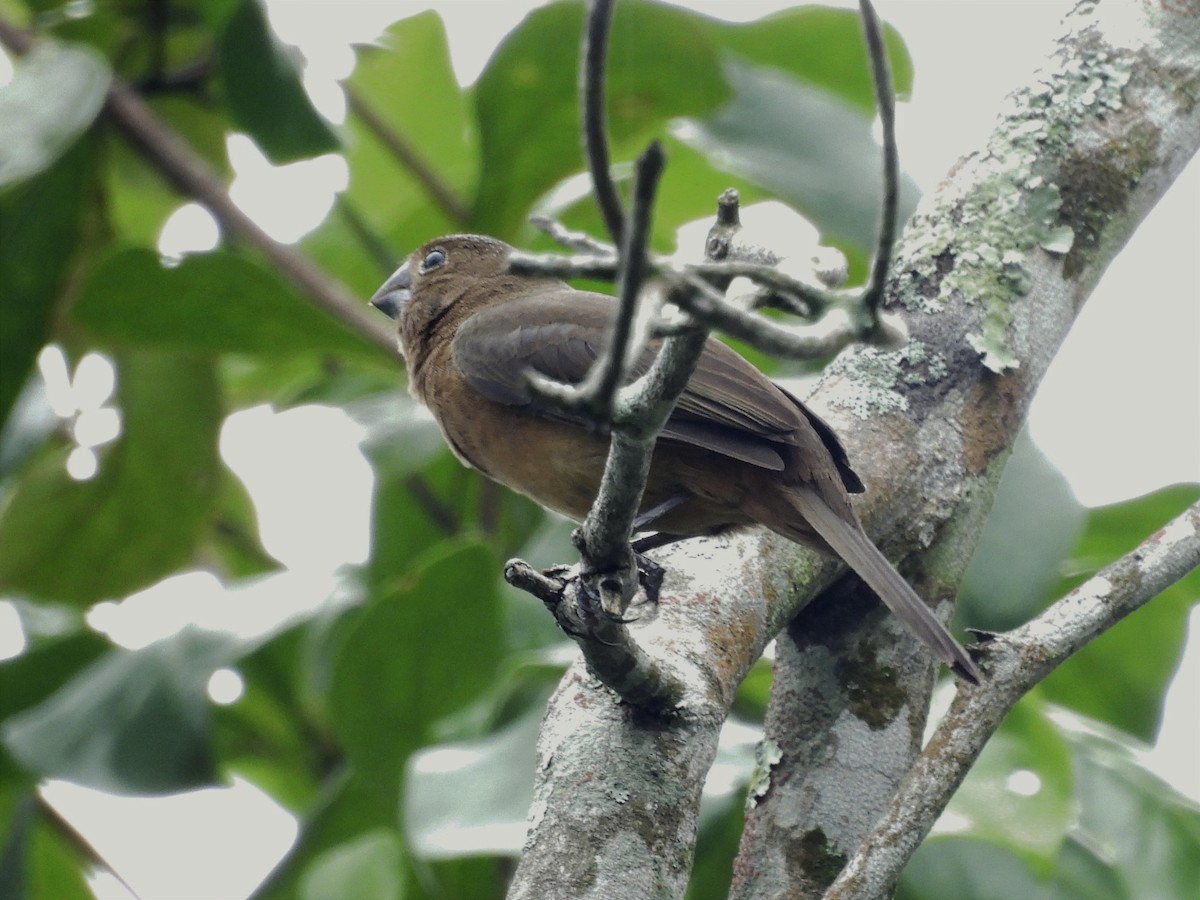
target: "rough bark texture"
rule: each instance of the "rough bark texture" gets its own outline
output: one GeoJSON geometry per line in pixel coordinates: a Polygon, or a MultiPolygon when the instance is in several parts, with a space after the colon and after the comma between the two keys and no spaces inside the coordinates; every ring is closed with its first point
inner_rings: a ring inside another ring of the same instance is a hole
{"type": "MultiPolygon", "coordinates": [[[[854,348],[838,358],[811,400],[842,435],[869,490],[858,508],[868,531],[891,557],[921,562],[916,589],[935,605],[951,599],[1034,391],[1078,311],[1109,262],[1200,145],[1200,14],[1194,5],[1107,3],[1081,3],[1070,17],[1048,67],[1010,97],[988,147],[967,157],[910,222],[898,250],[886,302],[905,314],[911,340],[899,351],[854,348]]],[[[688,542],[666,557],[669,570],[660,609],[634,632],[649,652],[678,669],[694,691],[671,718],[641,719],[574,667],[551,703],[539,750],[536,797],[527,847],[514,881],[511,897],[682,897],[687,886],[700,790],[736,685],[770,638],[837,573],[832,562],[770,538],[688,542]]],[[[847,628],[841,616],[831,616],[829,644],[871,652],[833,653],[821,648],[821,617],[805,615],[781,647],[767,740],[781,751],[750,817],[735,874],[734,896],[818,896],[850,857],[914,756],[931,686],[931,665],[880,615],[847,628]],[[829,800],[838,782],[844,796],[829,800]]]]}

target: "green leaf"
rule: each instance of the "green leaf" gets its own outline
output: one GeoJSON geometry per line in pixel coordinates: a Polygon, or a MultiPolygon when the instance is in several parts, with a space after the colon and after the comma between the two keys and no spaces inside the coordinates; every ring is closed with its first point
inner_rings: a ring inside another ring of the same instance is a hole
{"type": "MultiPolygon", "coordinates": [[[[467,208],[479,174],[479,150],[473,111],[459,86],[452,67],[443,22],[434,12],[426,12],[395,23],[379,38],[382,45],[357,47],[357,66],[346,84],[346,91],[380,121],[387,134],[401,140],[467,208]],[[419,89],[398,89],[399,85],[420,85],[419,89]]],[[[437,200],[423,177],[414,172],[353,104],[347,115],[345,154],[350,174],[348,188],[340,195],[334,214],[301,241],[306,253],[365,299],[412,249],[437,234],[463,230],[469,225],[437,200]]]]}
{"type": "Polygon", "coordinates": [[[63,154],[94,120],[103,106],[110,75],[107,64],[97,53],[83,46],[40,41],[21,59],[11,81],[0,89],[0,122],[4,122],[4,139],[0,144],[0,188],[32,176],[44,170],[63,154]]]}
{"type": "Polygon", "coordinates": [[[365,448],[376,474],[376,480],[372,503],[371,553],[365,570],[366,580],[373,593],[403,576],[422,555],[464,528],[467,521],[469,500],[467,487],[473,477],[441,444],[440,434],[427,433],[429,422],[396,420],[412,436],[387,446],[369,443],[365,448]],[[414,463],[427,463],[415,473],[401,459],[408,454],[414,463]]]}
{"type": "Polygon", "coordinates": [[[403,851],[399,837],[394,830],[375,829],[326,851],[316,858],[304,873],[300,883],[299,900],[399,900],[403,895],[403,851]]]}
{"type": "MultiPolygon", "coordinates": [[[[812,5],[780,11],[748,23],[731,23],[709,19],[708,26],[723,48],[752,63],[778,69],[838,97],[869,114],[874,114],[876,105],[859,12],[812,5]]],[[[886,23],[883,30],[895,91],[902,99],[911,91],[913,72],[912,60],[898,32],[886,23]]]]}
{"type": "Polygon", "coordinates": [[[253,895],[254,900],[294,900],[300,889],[299,885],[310,864],[328,850],[378,828],[395,828],[395,794],[383,794],[377,785],[348,773],[342,772],[329,777],[324,794],[314,808],[306,811],[297,841],[253,895]]]}
{"type": "Polygon", "coordinates": [[[368,779],[384,796],[397,797],[404,759],[426,739],[433,722],[464,707],[494,682],[503,647],[504,632],[496,590],[499,563],[482,545],[468,544],[443,551],[418,568],[411,583],[379,592],[351,625],[335,661],[329,696],[334,731],[358,774],[368,779]]]}
{"type": "MultiPolygon", "coordinates": [[[[805,214],[827,238],[845,240],[864,252],[873,245],[877,231],[882,192],[881,149],[872,135],[872,117],[834,95],[779,71],[730,60],[723,69],[735,96],[712,116],[696,122],[696,128],[681,134],[687,141],[710,156],[717,165],[745,177],[805,214]]],[[[904,223],[915,208],[919,192],[911,177],[901,176],[898,221],[904,223]]]]}
{"type": "Polygon", "coordinates": [[[241,480],[226,468],[222,467],[221,482],[212,519],[208,525],[209,530],[208,545],[219,564],[220,573],[229,579],[241,579],[278,570],[281,564],[266,551],[262,544],[254,505],[241,480]]]}
{"type": "Polygon", "coordinates": [[[88,667],[48,699],[0,726],[0,740],[20,763],[43,778],[61,778],[106,791],[123,794],[153,794],[179,791],[211,784],[216,774],[209,742],[209,704],[206,688],[212,672],[228,663],[237,655],[234,637],[190,629],[138,651],[115,650],[88,667]]]}
{"type": "MultiPolygon", "coordinates": [[[[519,230],[532,203],[567,175],[583,170],[576,82],[584,5],[574,2],[558,2],[534,10],[499,45],[477,83],[474,96],[480,129],[482,169],[473,217],[476,229],[509,238],[519,230]]],[[[730,94],[717,64],[718,49],[698,15],[663,5],[641,2],[618,3],[612,27],[606,97],[614,160],[631,159],[675,117],[706,115],[730,94]]]]}
{"type": "Polygon", "coordinates": [[[50,337],[54,307],[71,266],[81,250],[81,229],[87,213],[86,203],[93,179],[95,141],[85,137],[70,147],[58,161],[32,179],[0,191],[0,425],[6,422],[19,392],[31,374],[37,354],[50,337]]]}
{"type": "Polygon", "coordinates": [[[297,67],[288,48],[281,44],[271,30],[264,10],[258,0],[243,0],[228,16],[217,42],[217,62],[221,85],[234,121],[250,135],[273,163],[280,164],[339,150],[339,140],[327,122],[317,113],[303,87],[297,67]]]}
{"type": "Polygon", "coordinates": [[[168,353],[143,351],[119,356],[117,397],[125,432],[102,456],[99,473],[88,481],[75,481],[65,471],[65,450],[46,453],[26,467],[0,516],[0,590],[24,592],[38,598],[82,605],[135,591],[176,570],[192,557],[198,537],[209,518],[221,470],[216,437],[222,412],[210,363],[168,353]]]}
{"type": "Polygon", "coordinates": [[[1191,900],[1200,881],[1200,808],[1138,765],[1128,747],[1096,730],[1071,729],[1068,733],[1079,774],[1077,779],[1080,807],[1080,841],[1115,865],[1131,897],[1161,900],[1191,900]]]}
{"type": "MultiPolygon", "coordinates": [[[[1041,686],[1044,696],[1142,739],[1152,741],[1160,723],[1164,699],[1187,639],[1187,618],[1200,596],[1200,570],[1196,570],[1084,647],[1048,676],[1041,686]]],[[[1051,596],[1061,596],[1077,583],[1127,552],[1200,498],[1200,485],[1175,485],[1130,501],[1089,510],[1083,535],[1064,567],[1071,575],[1051,588],[1051,596]]]]}
{"type": "Polygon", "coordinates": [[[1022,624],[1044,609],[1063,570],[1063,562],[1080,535],[1086,516],[1062,474],[1042,455],[1023,428],[1005,466],[990,513],[960,587],[956,620],[984,630],[1005,631],[1022,624]]]}
{"type": "Polygon", "coordinates": [[[512,724],[483,738],[423,748],[409,759],[405,781],[403,815],[406,836],[415,855],[427,859],[446,859],[484,855],[519,855],[525,839],[528,811],[533,799],[533,759],[544,708],[540,703],[512,724]]]}
{"type": "Polygon", "coordinates": [[[896,893],[896,900],[1011,900],[1018,897],[1031,898],[1040,896],[1040,884],[1019,857],[1002,847],[973,839],[954,837],[942,837],[928,840],[919,847],[902,874],[896,893]]]}
{"type": "Polygon", "coordinates": [[[1066,900],[1081,898],[1088,900],[1130,900],[1130,894],[1118,870],[1110,860],[1101,859],[1094,848],[1088,846],[1075,836],[1069,836],[1064,842],[1051,879],[1052,890],[1048,894],[1047,900],[1060,897],[1066,900]]]}
{"type": "Polygon", "coordinates": [[[101,656],[111,645],[104,637],[86,629],[55,640],[43,640],[16,657],[0,663],[0,723],[27,709],[34,707],[60,688],[83,668],[101,656]]]}
{"type": "MultiPolygon", "coordinates": [[[[158,242],[164,222],[186,200],[140,152],[123,140],[113,140],[106,143],[107,165],[104,170],[106,211],[108,219],[121,239],[130,245],[153,246],[158,242]]],[[[148,96],[146,101],[170,129],[175,132],[221,177],[232,175],[226,147],[228,120],[210,104],[194,97],[170,94],[148,96]]]]}
{"type": "Polygon", "coordinates": [[[30,788],[16,792],[6,791],[0,786],[0,867],[0,897],[16,900],[23,898],[54,898],[58,900],[91,900],[94,896],[85,879],[86,861],[78,850],[52,824],[39,806],[39,800],[30,788]]]}
{"type": "Polygon", "coordinates": [[[301,353],[377,355],[361,338],[312,305],[302,300],[272,272],[234,253],[219,251],[188,256],[176,266],[166,267],[155,252],[144,249],[126,249],[115,252],[95,268],[72,309],[72,314],[98,337],[117,344],[165,348],[212,353],[234,352],[286,356],[301,353]]]}

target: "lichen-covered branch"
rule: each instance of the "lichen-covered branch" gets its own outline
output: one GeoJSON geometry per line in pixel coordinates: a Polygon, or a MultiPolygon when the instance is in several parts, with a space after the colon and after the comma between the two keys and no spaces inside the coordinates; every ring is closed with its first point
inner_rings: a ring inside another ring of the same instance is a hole
{"type": "Polygon", "coordinates": [[[902,868],[925,837],[990,738],[1018,700],[1077,650],[1200,565],[1200,504],[1195,504],[1147,539],[1138,548],[1102,570],[1026,624],[987,644],[988,681],[976,688],[962,690],[878,822],[825,895],[826,900],[858,900],[889,897],[902,868]]]}

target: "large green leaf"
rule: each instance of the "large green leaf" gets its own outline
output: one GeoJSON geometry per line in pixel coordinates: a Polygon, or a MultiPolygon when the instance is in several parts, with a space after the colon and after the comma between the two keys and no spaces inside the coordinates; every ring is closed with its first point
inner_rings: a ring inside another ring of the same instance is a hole
{"type": "Polygon", "coordinates": [[[20,390],[32,372],[35,358],[50,336],[54,309],[71,265],[81,249],[81,229],[88,212],[86,202],[94,174],[94,141],[84,136],[44,172],[24,182],[0,191],[0,428],[6,421],[20,390]]]}
{"type": "MultiPolygon", "coordinates": [[[[779,71],[731,60],[724,67],[735,96],[714,115],[700,121],[685,136],[696,146],[712,156],[721,166],[745,177],[804,213],[828,239],[845,241],[864,251],[875,242],[882,196],[882,151],[872,135],[872,116],[845,103],[841,98],[779,71]]],[[[914,210],[920,193],[910,177],[901,175],[898,219],[903,224],[914,210]]]]}
{"type": "Polygon", "coordinates": [[[496,591],[499,563],[482,545],[469,544],[439,553],[417,569],[412,580],[380,592],[357,616],[337,654],[330,690],[330,704],[335,734],[357,773],[375,785],[380,794],[398,799],[403,761],[428,737],[431,724],[463,707],[493,683],[503,650],[504,631],[496,591]]]}
{"type": "Polygon", "coordinates": [[[327,122],[316,111],[306,93],[292,55],[271,30],[260,0],[243,0],[227,17],[217,42],[217,64],[225,98],[234,119],[255,141],[272,162],[279,164],[338,150],[339,141],[327,122]]]}
{"type": "Polygon", "coordinates": [[[212,672],[230,662],[236,656],[236,642],[231,636],[188,630],[138,651],[115,650],[91,665],[44,702],[5,722],[0,729],[0,739],[16,759],[41,778],[61,778],[117,794],[151,794],[179,791],[211,784],[216,774],[210,743],[207,685],[212,672]]]}
{"type": "Polygon", "coordinates": [[[524,842],[528,811],[533,798],[533,770],[531,765],[543,710],[539,703],[511,725],[482,738],[425,748],[410,758],[405,783],[403,819],[406,833],[415,856],[433,859],[483,855],[518,855],[524,842]]]}
{"type": "Polygon", "coordinates": [[[1061,473],[1046,459],[1029,438],[1027,430],[1022,430],[1007,462],[988,518],[972,559],[961,583],[956,619],[976,629],[1005,631],[1024,623],[1044,609],[1063,570],[1063,562],[1078,539],[1087,517],[1061,473]]]}
{"type": "Polygon", "coordinates": [[[298,897],[302,900],[400,900],[404,893],[403,850],[399,837],[393,829],[375,829],[325,851],[307,868],[301,881],[298,897]]]}
{"type": "Polygon", "coordinates": [[[143,351],[119,356],[117,398],[123,420],[123,435],[102,457],[99,473],[88,481],[74,481],[65,470],[65,451],[48,452],[32,462],[23,473],[0,516],[0,590],[26,592],[34,597],[84,605],[137,590],[174,571],[192,557],[198,536],[210,515],[221,470],[216,441],[222,413],[211,365],[203,360],[162,352],[143,351]]]}
{"type": "MultiPolygon", "coordinates": [[[[855,11],[810,5],[780,11],[751,22],[732,23],[711,19],[705,24],[723,48],[750,62],[778,69],[836,96],[867,113],[874,113],[876,105],[859,13],[855,11]]],[[[912,60],[898,32],[886,24],[883,29],[894,88],[899,97],[905,97],[910,92],[913,78],[912,60]]]]}
{"type": "MultiPolygon", "coordinates": [[[[1196,570],[1077,652],[1044,681],[1041,688],[1046,697],[1147,741],[1153,740],[1161,720],[1164,698],[1186,642],[1188,612],[1200,599],[1200,570],[1196,570]]],[[[1064,568],[1069,575],[1051,588],[1051,596],[1061,596],[1075,584],[1133,548],[1200,497],[1200,485],[1177,485],[1125,502],[1089,511],[1085,531],[1064,568]]]]}
{"type": "Polygon", "coordinates": [[[1116,871],[1131,898],[1163,900],[1191,900],[1200,881],[1200,807],[1139,766],[1131,750],[1115,737],[1106,736],[1100,729],[1068,730],[1074,753],[1080,806],[1079,842],[1116,871]]]}
{"type": "Polygon", "coordinates": [[[94,896],[84,877],[87,863],[78,847],[66,839],[59,829],[52,825],[32,788],[8,792],[0,785],[0,897],[15,900],[26,898],[54,898],[58,900],[91,900],[94,896]]]}
{"type": "Polygon", "coordinates": [[[0,662],[0,723],[27,709],[34,707],[60,688],[83,668],[93,662],[112,646],[105,638],[89,630],[81,630],[57,639],[41,641],[14,658],[0,662]]]}
{"type": "MultiPolygon", "coordinates": [[[[582,170],[576,81],[584,11],[582,2],[558,2],[535,10],[499,45],[474,89],[483,156],[482,170],[473,219],[476,228],[505,238],[515,235],[534,201],[566,176],[582,170]]],[[[646,2],[618,3],[612,27],[606,88],[608,117],[615,160],[630,159],[674,117],[706,115],[730,95],[718,66],[718,48],[696,15],[679,9],[646,2]]]]}
{"type": "Polygon", "coordinates": [[[1019,857],[1003,847],[973,838],[947,837],[927,841],[918,849],[904,870],[896,892],[896,900],[1011,900],[1015,898],[1042,898],[1039,882],[1019,857]]]}
{"type": "Polygon", "coordinates": [[[325,786],[325,792],[314,807],[306,810],[298,840],[253,895],[256,900],[294,900],[298,895],[302,879],[307,875],[308,867],[330,850],[378,829],[394,829],[396,825],[396,795],[383,793],[377,785],[350,772],[341,771],[331,776],[325,786]]]}
{"type": "Polygon", "coordinates": [[[379,355],[358,336],[299,297],[270,271],[236,254],[223,251],[188,256],[176,266],[166,267],[155,252],[144,249],[128,249],[115,252],[94,269],[72,309],[72,315],[99,337],[116,344],[167,348],[211,353],[234,352],[287,356],[299,353],[379,355]]]}
{"type": "MultiPolygon", "coordinates": [[[[110,222],[121,239],[132,245],[152,246],[157,243],[165,221],[186,199],[165,179],[160,171],[126,140],[118,138],[107,142],[107,165],[104,170],[106,211],[110,222]]],[[[229,177],[232,173],[228,157],[226,141],[230,124],[220,110],[192,96],[168,94],[147,97],[146,102],[171,130],[178,134],[220,177],[229,177]]]]}
{"type": "MultiPolygon", "coordinates": [[[[345,87],[382,125],[386,133],[403,142],[459,201],[468,208],[478,174],[478,142],[472,111],[455,78],[442,20],[434,13],[430,11],[395,23],[380,37],[380,46],[357,47],[357,64],[345,87]]],[[[351,177],[334,213],[301,243],[308,254],[366,299],[410,250],[439,233],[464,230],[469,225],[437,201],[425,179],[398,156],[388,142],[353,106],[347,115],[345,154],[351,177]]]]}
{"type": "Polygon", "coordinates": [[[60,157],[94,120],[103,106],[110,73],[103,59],[87,47],[43,41],[36,44],[21,60],[11,81],[0,89],[0,123],[4,123],[4,139],[0,144],[0,188],[28,178],[44,170],[60,157]]]}

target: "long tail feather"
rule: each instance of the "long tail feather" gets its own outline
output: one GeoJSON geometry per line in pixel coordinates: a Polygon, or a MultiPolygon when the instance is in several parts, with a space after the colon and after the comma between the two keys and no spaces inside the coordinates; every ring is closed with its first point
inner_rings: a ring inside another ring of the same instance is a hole
{"type": "Polygon", "coordinates": [[[805,520],[854,571],[870,586],[897,617],[960,677],[975,685],[979,683],[982,675],[972,659],[916,593],[864,533],[859,525],[840,516],[813,490],[801,487],[788,492],[789,496],[805,520]]]}

